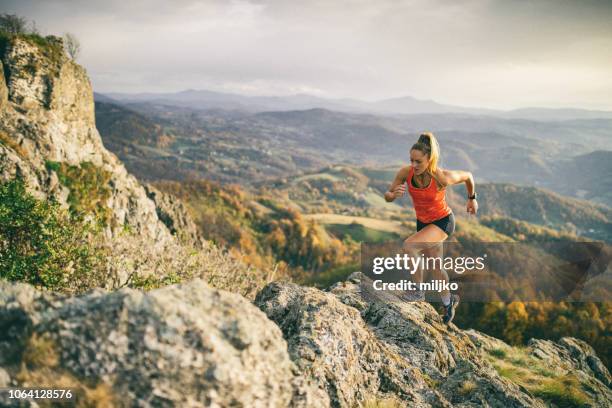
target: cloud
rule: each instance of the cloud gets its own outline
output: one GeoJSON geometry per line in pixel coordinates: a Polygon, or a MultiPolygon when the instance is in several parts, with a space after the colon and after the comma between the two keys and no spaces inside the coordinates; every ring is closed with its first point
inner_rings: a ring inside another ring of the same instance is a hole
{"type": "Polygon", "coordinates": [[[97,91],[168,91],[202,87],[217,90],[235,89],[250,93],[287,94],[302,89],[340,97],[380,98],[407,95],[449,103],[506,108],[542,104],[612,109],[612,76],[606,74],[612,61],[612,2],[587,0],[582,2],[481,0],[335,1],[288,2],[284,1],[123,1],[38,1],[7,1],[4,9],[35,19],[39,27],[50,33],[73,32],[80,38],[83,48],[80,62],[88,68],[97,91]]]}

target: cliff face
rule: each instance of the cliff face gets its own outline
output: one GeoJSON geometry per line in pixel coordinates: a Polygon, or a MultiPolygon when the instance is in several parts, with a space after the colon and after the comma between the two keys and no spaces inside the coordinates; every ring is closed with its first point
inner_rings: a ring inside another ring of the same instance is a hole
{"type": "MultiPolygon", "coordinates": [[[[426,302],[404,302],[392,295],[383,295],[367,290],[359,273],[325,291],[284,283],[271,283],[258,294],[254,305],[238,295],[211,289],[198,280],[145,293],[127,288],[114,292],[94,291],[80,297],[69,298],[36,291],[29,285],[0,282],[0,387],[30,386],[71,387],[78,391],[82,405],[97,397],[111,406],[274,407],[355,407],[368,400],[393,401],[397,407],[482,407],[611,406],[610,374],[586,343],[569,337],[557,342],[533,340],[525,349],[517,350],[500,341],[477,332],[444,325],[435,309],[426,302]],[[520,360],[520,371],[499,370],[504,354],[509,362],[520,360]]],[[[0,397],[0,404],[11,405],[0,397]]]]}
{"type": "Polygon", "coordinates": [[[6,41],[1,57],[0,94],[0,177],[5,180],[20,174],[27,180],[29,188],[40,198],[54,198],[67,206],[67,198],[71,191],[58,180],[57,169],[50,168],[48,162],[56,162],[71,166],[79,166],[86,162],[92,163],[95,169],[108,175],[109,194],[104,205],[110,209],[111,218],[108,224],[108,232],[112,237],[127,226],[144,238],[159,243],[172,239],[168,228],[159,218],[155,203],[147,195],[143,187],[125,168],[115,155],[105,149],[95,125],[93,91],[85,70],[63,54],[61,40],[49,36],[43,45],[25,38],[16,37],[6,41]]]}

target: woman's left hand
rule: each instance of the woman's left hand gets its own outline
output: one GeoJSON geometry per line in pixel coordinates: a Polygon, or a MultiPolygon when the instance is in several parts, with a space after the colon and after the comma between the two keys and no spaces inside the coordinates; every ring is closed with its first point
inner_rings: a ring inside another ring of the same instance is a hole
{"type": "Polygon", "coordinates": [[[468,199],[467,204],[467,210],[468,214],[471,214],[476,215],[478,208],[478,204],[476,200],[477,199],[468,199]]]}

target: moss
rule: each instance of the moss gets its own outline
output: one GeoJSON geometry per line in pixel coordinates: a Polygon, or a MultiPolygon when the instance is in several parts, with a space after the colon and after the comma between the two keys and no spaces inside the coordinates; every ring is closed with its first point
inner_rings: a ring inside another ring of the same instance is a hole
{"type": "Polygon", "coordinates": [[[52,170],[56,172],[61,183],[71,190],[68,199],[71,213],[76,216],[87,215],[93,215],[102,225],[107,226],[111,218],[111,211],[106,205],[111,193],[109,182],[111,177],[111,173],[89,162],[83,162],[78,166],[69,165],[63,162],[46,161],[45,164],[48,170],[52,170]]]}
{"type": "Polygon", "coordinates": [[[436,380],[432,378],[427,374],[424,373],[423,376],[424,379],[430,388],[436,388],[440,385],[440,381],[436,380]]]}
{"type": "Polygon", "coordinates": [[[56,173],[59,172],[61,167],[59,162],[49,161],[51,160],[45,160],[45,166],[48,171],[55,171],[56,173]]]}

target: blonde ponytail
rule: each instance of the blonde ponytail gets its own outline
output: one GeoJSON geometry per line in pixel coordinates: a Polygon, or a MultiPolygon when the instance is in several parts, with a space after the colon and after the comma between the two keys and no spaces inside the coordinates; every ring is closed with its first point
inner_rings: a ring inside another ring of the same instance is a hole
{"type": "Polygon", "coordinates": [[[420,136],[417,142],[412,146],[411,150],[414,149],[418,150],[429,156],[429,162],[427,170],[432,176],[436,172],[440,155],[440,150],[438,142],[433,133],[429,132],[423,132],[420,136]]]}

